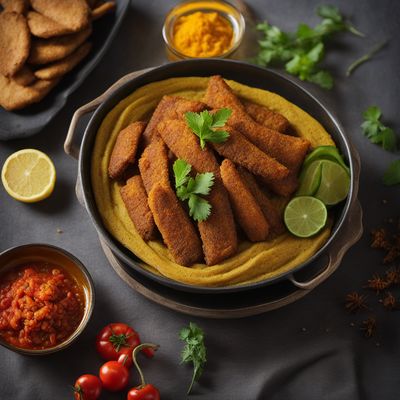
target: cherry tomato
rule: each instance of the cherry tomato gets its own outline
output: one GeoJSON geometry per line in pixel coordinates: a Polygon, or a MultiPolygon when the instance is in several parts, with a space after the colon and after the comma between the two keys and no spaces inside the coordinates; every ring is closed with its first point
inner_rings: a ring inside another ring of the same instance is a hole
{"type": "Polygon", "coordinates": [[[147,384],[143,387],[133,388],[129,391],[127,396],[127,400],[160,400],[160,394],[157,388],[150,384],[147,384]]]}
{"type": "Polygon", "coordinates": [[[98,335],[96,341],[96,348],[101,357],[106,360],[118,360],[121,353],[125,354],[128,349],[131,353],[134,348],[140,344],[140,339],[135,330],[123,323],[111,323],[102,329],[98,335]]]}
{"type": "Polygon", "coordinates": [[[102,383],[100,379],[96,376],[88,374],[85,374],[78,378],[75,383],[74,388],[74,398],[77,400],[97,400],[100,396],[102,389],[102,383]]]}
{"type": "Polygon", "coordinates": [[[118,359],[117,361],[121,363],[127,368],[131,368],[133,364],[132,355],[132,349],[130,348],[128,349],[127,349],[119,355],[118,359]]]}
{"type": "Polygon", "coordinates": [[[100,369],[99,375],[104,388],[110,391],[119,391],[123,389],[127,386],[129,378],[129,372],[127,368],[121,363],[117,361],[107,361],[100,369]]]}

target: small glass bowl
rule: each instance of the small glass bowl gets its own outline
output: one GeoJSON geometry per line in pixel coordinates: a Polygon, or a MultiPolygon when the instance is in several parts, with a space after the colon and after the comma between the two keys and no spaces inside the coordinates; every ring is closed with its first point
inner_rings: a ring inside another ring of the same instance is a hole
{"type": "Polygon", "coordinates": [[[52,264],[58,265],[66,271],[76,281],[83,291],[85,302],[85,307],[82,319],[75,331],[67,338],[62,342],[52,347],[41,349],[31,349],[19,347],[13,345],[0,338],[0,345],[1,345],[15,352],[26,355],[45,355],[63,350],[74,342],[83,331],[89,322],[94,306],[95,298],[93,281],[88,271],[82,263],[73,255],[61,248],[55,246],[44,244],[27,244],[8,249],[0,253],[0,275],[13,268],[32,262],[48,262],[52,264]]]}
{"type": "Polygon", "coordinates": [[[217,12],[232,25],[233,33],[233,39],[230,47],[225,53],[209,58],[229,58],[237,50],[241,43],[245,32],[245,20],[241,12],[232,5],[224,1],[200,0],[189,0],[181,3],[174,7],[167,15],[163,27],[162,32],[167,51],[167,56],[170,61],[174,61],[197,58],[186,55],[181,52],[174,46],[173,35],[174,26],[178,19],[182,16],[191,14],[198,11],[207,13],[212,12],[217,12]]]}

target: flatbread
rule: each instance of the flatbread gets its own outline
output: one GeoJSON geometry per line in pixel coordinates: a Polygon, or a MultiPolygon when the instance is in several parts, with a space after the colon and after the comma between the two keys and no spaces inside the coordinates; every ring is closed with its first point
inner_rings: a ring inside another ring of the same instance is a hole
{"type": "Polygon", "coordinates": [[[30,11],[27,15],[27,19],[29,28],[33,35],[42,38],[49,38],[64,35],[72,32],[71,30],[55,21],[39,13],[34,11],[30,11]]]}
{"type": "Polygon", "coordinates": [[[87,42],[82,45],[74,52],[70,55],[65,58],[47,66],[34,72],[35,77],[39,79],[50,80],[61,77],[73,69],[89,52],[91,48],[91,43],[87,42]]]}
{"type": "Polygon", "coordinates": [[[0,0],[0,4],[4,9],[6,11],[11,12],[13,11],[19,14],[23,14],[27,11],[28,7],[28,1],[26,0],[0,0]]]}
{"type": "Polygon", "coordinates": [[[0,74],[0,106],[9,111],[25,108],[27,106],[40,101],[43,97],[47,95],[50,90],[58,83],[58,79],[50,81],[39,80],[30,86],[25,87],[17,84],[15,81],[0,74]]]}
{"type": "Polygon", "coordinates": [[[12,78],[18,85],[23,86],[28,86],[35,82],[36,81],[36,77],[32,71],[28,66],[24,65],[12,78]]]}
{"type": "Polygon", "coordinates": [[[83,31],[76,33],[59,37],[47,39],[37,39],[32,41],[32,46],[30,55],[28,61],[28,63],[35,65],[47,64],[63,59],[75,51],[87,38],[91,33],[91,26],[83,31]]]}
{"type": "Polygon", "coordinates": [[[12,76],[23,66],[29,55],[31,43],[30,34],[26,19],[23,15],[13,12],[4,11],[0,13],[0,74],[7,76],[12,76]]]}
{"type": "Polygon", "coordinates": [[[90,21],[90,8],[85,0],[31,0],[31,5],[34,10],[66,27],[72,31],[76,32],[81,30],[88,26],[90,21]]]}
{"type": "Polygon", "coordinates": [[[91,13],[93,21],[94,20],[96,20],[111,12],[115,10],[116,6],[116,5],[114,1],[111,1],[100,4],[93,9],[91,13]]]}

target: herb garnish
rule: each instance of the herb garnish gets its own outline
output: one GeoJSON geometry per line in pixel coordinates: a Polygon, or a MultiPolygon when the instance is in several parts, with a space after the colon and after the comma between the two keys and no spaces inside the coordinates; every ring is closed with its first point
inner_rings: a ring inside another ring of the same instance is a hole
{"type": "Polygon", "coordinates": [[[293,75],[298,76],[301,80],[315,83],[326,89],[331,89],[333,85],[333,76],[327,71],[319,68],[319,64],[324,56],[324,41],[335,33],[340,32],[348,31],[358,36],[364,35],[343,18],[336,6],[324,5],[317,8],[317,14],[323,18],[320,24],[312,28],[306,24],[299,24],[295,34],[288,33],[281,31],[278,27],[270,25],[266,22],[257,25],[257,29],[263,32],[264,38],[259,41],[260,50],[255,60],[257,64],[265,66],[272,64],[277,65],[285,65],[286,71],[293,75]]]}
{"type": "Polygon", "coordinates": [[[176,194],[181,201],[185,201],[188,200],[189,210],[189,215],[196,221],[204,221],[209,217],[211,210],[211,206],[208,201],[198,195],[208,195],[214,183],[214,174],[211,172],[197,174],[195,178],[189,176],[192,166],[182,159],[177,159],[173,165],[173,169],[175,180],[176,194]]]}
{"type": "Polygon", "coordinates": [[[216,130],[216,128],[223,128],[233,110],[227,108],[223,108],[212,114],[206,110],[199,113],[191,112],[185,113],[185,118],[188,125],[195,134],[199,137],[201,149],[204,149],[207,142],[221,143],[226,141],[229,136],[229,133],[223,130],[216,130]]]}
{"type": "Polygon", "coordinates": [[[203,372],[204,366],[206,362],[206,348],[204,342],[204,334],[203,330],[194,323],[190,322],[189,326],[182,328],[179,335],[180,339],[186,343],[182,351],[181,356],[181,363],[193,362],[193,374],[192,378],[187,394],[189,394],[195,381],[198,381],[203,372]]]}
{"type": "Polygon", "coordinates": [[[383,179],[384,184],[388,186],[397,185],[395,184],[400,184],[400,159],[391,163],[385,173],[383,179]]]}

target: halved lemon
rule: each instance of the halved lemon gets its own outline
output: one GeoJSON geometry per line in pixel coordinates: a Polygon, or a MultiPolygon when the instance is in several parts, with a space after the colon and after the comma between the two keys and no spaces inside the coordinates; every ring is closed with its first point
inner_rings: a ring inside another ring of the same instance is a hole
{"type": "Polygon", "coordinates": [[[56,180],[56,171],[53,163],[49,157],[42,152],[35,149],[23,149],[12,154],[8,157],[3,166],[1,176],[2,182],[8,194],[15,199],[22,202],[31,203],[43,200],[50,196],[54,188],[56,180]]]}

